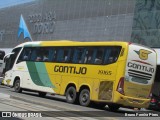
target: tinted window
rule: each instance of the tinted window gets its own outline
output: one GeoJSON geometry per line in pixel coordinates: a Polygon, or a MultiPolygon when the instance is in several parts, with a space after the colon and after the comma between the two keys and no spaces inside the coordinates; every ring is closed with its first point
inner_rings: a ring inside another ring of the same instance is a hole
{"type": "Polygon", "coordinates": [[[98,64],[100,65],[113,63],[117,61],[119,54],[121,50],[121,47],[117,46],[111,47],[113,46],[105,47],[100,47],[94,46],[96,47],[32,47],[34,48],[28,47],[24,48],[19,58],[19,61],[28,61],[43,62],[41,61],[50,62],[54,62],[67,63],[86,64],[98,64]]]}

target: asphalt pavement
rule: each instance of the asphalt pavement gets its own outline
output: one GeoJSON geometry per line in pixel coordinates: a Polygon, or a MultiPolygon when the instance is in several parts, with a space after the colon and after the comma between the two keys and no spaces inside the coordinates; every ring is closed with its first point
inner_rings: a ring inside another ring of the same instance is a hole
{"type": "Polygon", "coordinates": [[[0,119],[2,119],[6,120],[11,118],[16,119],[37,119],[41,120],[46,119],[59,120],[71,120],[69,119],[76,120],[98,120],[96,119],[105,120],[126,120],[143,119],[147,120],[151,119],[158,120],[160,116],[156,117],[146,117],[145,114],[153,113],[156,115],[160,113],[160,112],[157,112],[145,109],[139,110],[130,109],[122,108],[117,112],[112,112],[107,109],[107,107],[104,109],[98,109],[80,106],[81,105],[75,105],[66,103],[65,98],[64,96],[56,96],[48,95],[44,98],[40,98],[37,93],[27,92],[25,91],[21,93],[17,93],[12,90],[14,89],[4,86],[0,85],[0,108],[1,116],[3,115],[3,118],[2,117],[0,119]],[[140,113],[144,116],[139,118],[137,117],[132,116],[140,113]],[[7,116],[11,116],[12,117],[7,117],[7,116]]]}

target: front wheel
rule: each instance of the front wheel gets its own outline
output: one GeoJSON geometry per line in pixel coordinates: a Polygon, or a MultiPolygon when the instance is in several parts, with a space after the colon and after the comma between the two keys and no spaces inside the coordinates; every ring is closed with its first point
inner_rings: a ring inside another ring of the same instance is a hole
{"type": "Polygon", "coordinates": [[[15,81],[14,87],[14,91],[20,93],[22,92],[22,89],[20,87],[20,80],[19,79],[15,81]]]}
{"type": "Polygon", "coordinates": [[[83,89],[80,93],[79,97],[79,101],[80,105],[85,106],[86,106],[86,107],[90,105],[90,91],[87,89],[83,89]]]}

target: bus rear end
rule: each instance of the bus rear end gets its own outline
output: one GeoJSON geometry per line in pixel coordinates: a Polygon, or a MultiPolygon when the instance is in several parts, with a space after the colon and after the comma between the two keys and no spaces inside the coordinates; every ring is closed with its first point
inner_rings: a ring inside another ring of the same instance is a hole
{"type": "Polygon", "coordinates": [[[151,91],[154,80],[155,75],[156,71],[156,52],[153,50],[144,46],[142,46],[135,44],[129,44],[128,50],[128,54],[126,62],[126,68],[124,77],[121,77],[119,80],[116,91],[117,91],[120,97],[118,98],[116,102],[124,106],[142,108],[147,108],[149,104],[151,95],[151,91]]]}

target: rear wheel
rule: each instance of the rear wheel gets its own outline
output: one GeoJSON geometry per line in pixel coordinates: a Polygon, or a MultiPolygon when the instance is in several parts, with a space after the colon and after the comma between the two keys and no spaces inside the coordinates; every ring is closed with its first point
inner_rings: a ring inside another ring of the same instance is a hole
{"type": "Polygon", "coordinates": [[[85,106],[89,106],[91,101],[90,100],[90,91],[87,89],[83,89],[80,93],[79,97],[79,101],[80,105],[85,106]]]}
{"type": "Polygon", "coordinates": [[[20,81],[21,80],[17,79],[14,84],[14,88],[15,92],[21,93],[22,91],[22,89],[20,87],[20,81]]]}
{"type": "Polygon", "coordinates": [[[66,92],[66,101],[69,103],[73,103],[71,104],[76,103],[77,94],[76,91],[75,87],[72,86],[68,88],[66,92]]]}
{"type": "Polygon", "coordinates": [[[39,97],[45,97],[47,93],[45,92],[37,92],[39,93],[39,97]]]}
{"type": "Polygon", "coordinates": [[[117,111],[120,107],[121,106],[110,104],[112,105],[108,105],[109,109],[112,111],[117,111]]]}

